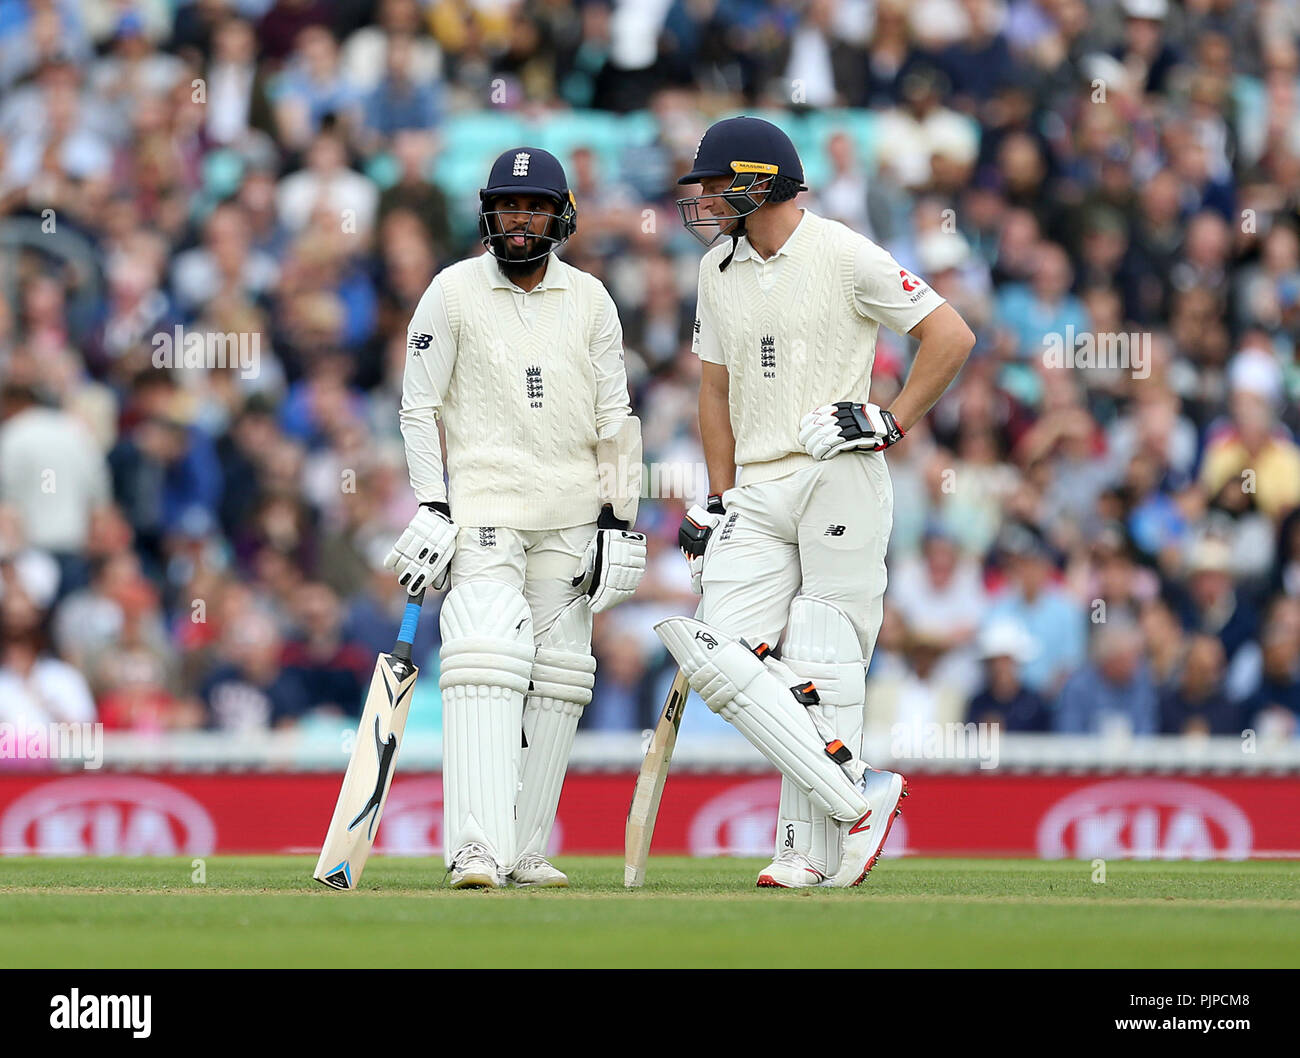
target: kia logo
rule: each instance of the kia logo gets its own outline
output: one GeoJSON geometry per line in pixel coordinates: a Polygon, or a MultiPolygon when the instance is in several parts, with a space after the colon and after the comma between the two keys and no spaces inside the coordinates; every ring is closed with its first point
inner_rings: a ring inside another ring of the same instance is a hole
{"type": "MultiPolygon", "coordinates": [[[[693,856],[720,856],[766,857],[775,854],[781,780],[778,776],[738,784],[713,797],[696,812],[688,831],[688,847],[693,856]]],[[[903,817],[894,820],[882,854],[888,857],[905,855],[907,837],[903,817]]]]}
{"type": "Polygon", "coordinates": [[[127,776],[104,775],[66,778],[45,783],[16,798],[0,817],[0,852],[9,855],[165,856],[170,855],[202,856],[211,854],[216,846],[216,828],[206,809],[189,795],[163,782],[127,776]]]}
{"type": "Polygon", "coordinates": [[[1248,858],[1253,844],[1253,831],[1248,818],[1232,801],[1210,789],[1192,783],[1160,779],[1106,780],[1075,791],[1054,804],[1040,821],[1037,832],[1038,854],[1045,859],[1076,858],[1191,859],[1196,860],[1216,858],[1235,860],[1248,858]]]}

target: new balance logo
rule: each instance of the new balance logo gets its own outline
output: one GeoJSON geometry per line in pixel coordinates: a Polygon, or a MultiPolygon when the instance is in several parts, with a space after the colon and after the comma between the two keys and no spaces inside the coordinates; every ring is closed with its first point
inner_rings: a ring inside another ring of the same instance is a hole
{"type": "Polygon", "coordinates": [[[408,340],[408,348],[418,355],[418,351],[426,350],[430,346],[432,338],[432,334],[416,333],[410,333],[408,340]]]}
{"type": "Polygon", "coordinates": [[[827,529],[823,535],[837,537],[843,536],[846,530],[846,526],[831,524],[827,529]]]}
{"type": "Polygon", "coordinates": [[[512,175],[516,177],[527,176],[529,171],[530,154],[526,152],[518,152],[515,156],[513,163],[512,175]]]}

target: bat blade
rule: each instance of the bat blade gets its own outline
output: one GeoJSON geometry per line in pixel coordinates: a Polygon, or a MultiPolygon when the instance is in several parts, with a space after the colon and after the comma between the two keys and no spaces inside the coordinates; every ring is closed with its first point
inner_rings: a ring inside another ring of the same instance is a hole
{"type": "Polygon", "coordinates": [[[653,832],[689,689],[685,674],[679,670],[672,684],[660,717],[652,735],[635,787],[625,829],[625,888],[635,888],[643,885],[653,832]]]}
{"type": "Polygon", "coordinates": [[[353,751],[313,877],[336,889],[355,889],[370,853],[393,777],[397,754],[408,716],[419,669],[407,659],[388,654],[379,655],[365,701],[353,751]]]}

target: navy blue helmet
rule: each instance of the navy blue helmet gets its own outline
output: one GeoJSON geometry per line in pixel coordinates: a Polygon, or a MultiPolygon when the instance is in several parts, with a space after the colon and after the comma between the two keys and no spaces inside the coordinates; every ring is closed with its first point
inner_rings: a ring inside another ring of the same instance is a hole
{"type": "Polygon", "coordinates": [[[732,235],[733,244],[745,231],[744,218],[759,208],[770,195],[779,176],[794,181],[799,191],[806,190],[803,168],[793,143],[779,127],[762,119],[742,116],[718,121],[708,129],[699,143],[691,170],[678,180],[678,184],[702,183],[707,178],[725,176],[732,180],[722,192],[685,197],[676,203],[685,227],[707,247],[724,234],[732,235]],[[700,213],[700,203],[718,198],[727,203],[735,218],[700,213]]]}
{"type": "Polygon", "coordinates": [[[522,146],[504,151],[493,163],[486,186],[480,189],[479,234],[483,245],[498,259],[509,263],[522,264],[541,260],[564,243],[577,229],[576,204],[561,163],[547,151],[537,148],[522,146]],[[505,211],[488,207],[505,196],[543,196],[555,202],[554,214],[516,209],[505,211]],[[518,256],[511,252],[503,217],[525,218],[522,225],[516,224],[516,230],[528,230],[528,240],[518,256]],[[540,215],[551,218],[541,235],[532,231],[533,218],[540,215]]]}

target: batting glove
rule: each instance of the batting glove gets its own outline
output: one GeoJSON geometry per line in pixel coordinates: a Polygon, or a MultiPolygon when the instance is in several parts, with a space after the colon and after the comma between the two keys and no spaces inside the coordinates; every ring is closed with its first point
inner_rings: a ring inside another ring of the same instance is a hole
{"type": "Polygon", "coordinates": [[[646,568],[646,537],[625,527],[626,523],[614,518],[607,504],[598,523],[598,528],[577,568],[572,584],[588,596],[591,612],[598,613],[630,598],[638,587],[646,568]]]}
{"type": "Polygon", "coordinates": [[[890,411],[871,403],[863,404],[843,401],[822,406],[807,414],[800,423],[799,441],[814,459],[825,460],[846,449],[858,449],[868,451],[881,451],[900,441],[906,435],[890,411]]]}
{"type": "Polygon", "coordinates": [[[725,516],[725,508],[719,495],[710,495],[707,508],[694,504],[686,513],[679,527],[679,546],[687,560],[690,570],[692,591],[696,594],[702,594],[702,576],[705,552],[712,533],[725,516]]]}
{"type": "Polygon", "coordinates": [[[428,506],[422,505],[385,559],[385,568],[395,571],[401,584],[412,597],[428,586],[438,590],[446,586],[449,576],[449,566],[454,552],[458,528],[451,519],[446,503],[428,506]]]}

